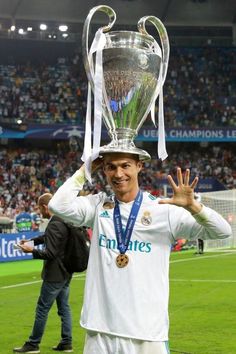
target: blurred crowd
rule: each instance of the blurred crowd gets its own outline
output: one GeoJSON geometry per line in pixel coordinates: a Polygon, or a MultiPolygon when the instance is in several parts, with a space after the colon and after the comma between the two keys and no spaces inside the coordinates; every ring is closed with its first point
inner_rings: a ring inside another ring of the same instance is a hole
{"type": "Polygon", "coordinates": [[[72,62],[60,57],[57,64],[53,66],[44,64],[42,65],[34,66],[29,63],[25,65],[0,65],[0,121],[10,122],[19,119],[24,123],[39,123],[46,124],[83,122],[86,109],[86,103],[87,87],[86,80],[83,74],[83,66],[79,61],[79,57],[75,57],[72,62]]]}
{"type": "Polygon", "coordinates": [[[216,48],[193,48],[183,49],[172,48],[170,57],[169,72],[167,76],[167,80],[164,86],[165,102],[165,114],[166,124],[169,128],[186,126],[192,128],[199,128],[232,127],[236,127],[236,49],[216,48]]]}
{"type": "MultiPolygon", "coordinates": [[[[166,126],[170,128],[179,127],[201,128],[230,127],[236,127],[236,82],[235,78],[236,60],[236,48],[180,48],[172,47],[167,77],[164,87],[164,94],[166,126]]],[[[0,65],[0,122],[4,120],[9,122],[13,119],[20,119],[25,123],[83,123],[85,118],[87,89],[87,80],[84,70],[81,56],[77,54],[73,59],[59,58],[58,63],[53,66],[44,64],[35,66],[29,63],[24,65],[0,65]]],[[[145,125],[151,124],[151,120],[147,119],[145,125]]]]}
{"type": "MultiPolygon", "coordinates": [[[[81,153],[73,151],[63,148],[59,145],[55,151],[48,151],[41,149],[28,149],[16,148],[0,149],[0,216],[8,217],[13,220],[21,212],[26,210],[30,213],[37,212],[37,200],[39,196],[46,192],[54,193],[68,177],[72,175],[81,165],[81,153]]],[[[230,144],[209,145],[206,149],[199,146],[191,153],[188,145],[181,143],[172,145],[169,149],[169,157],[163,162],[154,157],[151,162],[145,162],[145,172],[140,172],[140,181],[142,189],[148,190],[154,195],[159,196],[163,195],[163,188],[160,182],[167,177],[168,173],[175,177],[176,169],[179,165],[183,170],[190,168],[192,177],[197,175],[201,178],[213,177],[220,181],[227,189],[231,189],[236,188],[236,157],[230,144]]],[[[99,171],[94,177],[92,185],[86,183],[85,188],[85,192],[90,193],[96,193],[102,190],[110,191],[105,179],[102,171],[99,171]]]]}
{"type": "MultiPolygon", "coordinates": [[[[195,128],[236,127],[236,82],[235,78],[236,60],[236,48],[182,48],[172,47],[168,72],[164,88],[165,113],[166,127],[171,128],[185,127],[195,128]]],[[[0,122],[6,122],[10,123],[19,119],[24,123],[61,123],[84,124],[86,112],[87,86],[87,80],[83,67],[81,54],[77,54],[71,59],[60,57],[55,65],[33,65],[29,63],[22,65],[0,65],[0,122]]],[[[46,192],[54,193],[57,189],[81,164],[81,152],[63,148],[59,144],[55,150],[0,147],[0,217],[6,217],[15,220],[16,215],[26,211],[31,214],[38,214],[37,205],[37,200],[39,196],[46,192]]],[[[163,194],[163,188],[160,181],[166,178],[168,174],[175,175],[178,165],[183,169],[190,168],[192,176],[197,175],[201,178],[214,177],[228,189],[236,188],[236,157],[234,153],[232,144],[210,144],[206,147],[199,145],[191,152],[185,143],[171,143],[168,149],[169,157],[163,163],[154,156],[150,163],[146,163],[146,172],[140,174],[140,181],[142,188],[148,190],[153,194],[158,196],[163,194]]],[[[86,184],[85,189],[88,193],[92,192],[96,193],[103,189],[110,193],[109,187],[106,182],[103,174],[100,170],[94,178],[92,186],[86,184]]],[[[147,119],[144,125],[151,125],[151,120],[147,119]]],[[[33,228],[38,229],[35,221],[33,228]]]]}

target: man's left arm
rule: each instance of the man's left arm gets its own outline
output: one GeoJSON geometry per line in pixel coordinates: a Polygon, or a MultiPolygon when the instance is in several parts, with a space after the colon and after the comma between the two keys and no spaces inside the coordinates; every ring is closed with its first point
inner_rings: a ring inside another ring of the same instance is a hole
{"type": "Polygon", "coordinates": [[[178,211],[173,219],[174,220],[176,235],[172,235],[177,238],[181,235],[190,239],[195,239],[200,238],[204,239],[225,238],[232,235],[232,229],[228,222],[218,213],[212,209],[205,206],[196,200],[194,198],[194,189],[198,182],[198,177],[195,177],[190,184],[190,171],[188,168],[185,172],[185,176],[183,177],[180,167],[177,170],[177,185],[171,176],[168,176],[168,180],[173,190],[173,197],[166,199],[161,199],[158,204],[168,204],[183,208],[190,213],[192,217],[190,218],[188,213],[178,211]],[[192,216],[196,221],[198,223],[193,223],[192,216]]]}

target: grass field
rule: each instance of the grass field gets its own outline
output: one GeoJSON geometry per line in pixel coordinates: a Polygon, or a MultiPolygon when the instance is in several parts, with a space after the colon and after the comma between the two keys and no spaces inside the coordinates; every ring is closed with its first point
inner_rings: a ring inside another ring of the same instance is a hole
{"type": "MultiPolygon", "coordinates": [[[[195,255],[193,250],[171,254],[170,275],[170,342],[171,354],[180,353],[185,354],[236,354],[236,252],[231,251],[215,253],[206,253],[202,255],[195,255]]],[[[40,272],[43,262],[36,260],[6,263],[0,263],[0,354],[11,353],[14,346],[20,346],[29,336],[34,318],[34,311],[40,288],[40,272]]],[[[73,345],[75,354],[82,354],[82,350],[85,332],[79,325],[79,318],[82,302],[85,274],[81,274],[72,279],[70,300],[73,316],[73,345]]],[[[52,353],[51,347],[58,343],[60,335],[60,322],[54,306],[49,315],[47,326],[40,348],[43,354],[52,353]]]]}

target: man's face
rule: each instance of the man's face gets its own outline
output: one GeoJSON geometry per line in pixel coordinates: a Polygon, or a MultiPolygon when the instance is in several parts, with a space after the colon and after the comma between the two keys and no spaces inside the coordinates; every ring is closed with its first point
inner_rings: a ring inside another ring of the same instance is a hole
{"type": "Polygon", "coordinates": [[[115,153],[113,154],[106,154],[104,157],[104,172],[106,176],[108,182],[111,186],[114,192],[120,194],[131,192],[137,189],[138,185],[138,174],[142,168],[142,162],[137,159],[135,156],[136,155],[119,153],[115,153]]]}

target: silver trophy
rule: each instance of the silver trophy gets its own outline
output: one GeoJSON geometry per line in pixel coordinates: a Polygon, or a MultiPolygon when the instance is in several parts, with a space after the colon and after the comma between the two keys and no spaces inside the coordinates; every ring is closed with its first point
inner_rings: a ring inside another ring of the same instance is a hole
{"type": "Polygon", "coordinates": [[[105,41],[102,51],[102,80],[100,90],[102,97],[102,118],[112,142],[107,145],[100,147],[99,154],[101,156],[106,153],[121,152],[138,154],[140,160],[146,160],[150,159],[149,153],[136,147],[134,143],[134,140],[147,117],[149,113],[153,108],[156,100],[164,83],[167,71],[169,56],[169,45],[168,36],[165,27],[159,19],[153,16],[142,17],[138,23],[138,32],[126,31],[117,31],[109,32],[116,20],[116,15],[113,9],[108,6],[101,5],[91,9],[87,17],[84,25],[82,42],[83,58],[88,79],[94,94],[96,94],[97,84],[95,80],[96,72],[96,68],[94,54],[89,47],[89,37],[90,23],[93,16],[98,10],[108,15],[109,19],[109,24],[101,28],[105,41]],[[154,25],[159,33],[161,48],[153,37],[146,32],[146,21],[154,25]]]}

